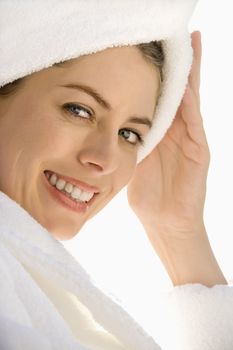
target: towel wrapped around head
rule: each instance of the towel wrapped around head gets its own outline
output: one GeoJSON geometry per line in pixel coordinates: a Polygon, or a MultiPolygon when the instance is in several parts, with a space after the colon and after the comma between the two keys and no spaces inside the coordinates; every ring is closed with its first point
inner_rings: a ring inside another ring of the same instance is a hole
{"type": "Polygon", "coordinates": [[[71,0],[64,2],[64,0],[5,0],[0,2],[0,87],[12,82],[17,79],[51,66],[55,63],[60,62],[86,54],[91,54],[111,47],[147,43],[153,41],[161,41],[165,59],[163,67],[163,79],[160,95],[155,112],[153,125],[145,140],[144,146],[139,149],[138,156],[138,162],[145,158],[161,140],[170,126],[175,116],[178,107],[184,94],[192,62],[192,55],[191,38],[188,29],[188,22],[198,0],[111,0],[71,0]]]}

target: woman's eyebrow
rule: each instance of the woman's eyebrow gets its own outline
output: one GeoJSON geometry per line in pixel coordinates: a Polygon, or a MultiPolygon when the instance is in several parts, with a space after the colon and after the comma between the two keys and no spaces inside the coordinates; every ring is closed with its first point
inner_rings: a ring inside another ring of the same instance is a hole
{"type": "Polygon", "coordinates": [[[112,110],[112,108],[110,104],[93,88],[89,86],[81,84],[74,84],[70,83],[72,84],[60,85],[58,86],[63,87],[70,88],[82,91],[90,95],[102,106],[107,110],[112,110]]]}
{"type": "MultiPolygon", "coordinates": [[[[82,84],[75,84],[71,83],[69,84],[63,85],[59,85],[59,87],[62,87],[74,89],[82,91],[88,94],[94,98],[99,104],[107,110],[111,112],[112,108],[109,102],[108,102],[93,88],[89,86],[82,84]]],[[[134,123],[147,125],[150,129],[152,126],[152,122],[149,118],[145,117],[138,117],[134,116],[136,117],[132,117],[127,121],[134,123]]]]}
{"type": "Polygon", "coordinates": [[[141,124],[145,125],[149,127],[150,130],[152,126],[152,122],[149,118],[145,117],[133,117],[129,119],[128,122],[139,124],[141,124]]]}

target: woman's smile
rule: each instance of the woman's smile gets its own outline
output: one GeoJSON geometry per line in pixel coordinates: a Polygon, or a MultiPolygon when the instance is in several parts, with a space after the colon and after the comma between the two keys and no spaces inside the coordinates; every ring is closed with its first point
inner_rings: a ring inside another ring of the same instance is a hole
{"type": "Polygon", "coordinates": [[[50,194],[52,195],[54,199],[67,208],[79,213],[85,213],[95,200],[97,195],[100,192],[97,188],[84,183],[78,180],[62,175],[49,171],[45,171],[44,173],[47,179],[46,184],[50,194]]]}
{"type": "MultiPolygon", "coordinates": [[[[101,191],[95,186],[93,186],[85,183],[81,181],[71,177],[59,174],[58,173],[47,170],[44,171],[46,172],[44,172],[47,178],[53,178],[54,184],[55,186],[57,182],[57,181],[62,180],[64,181],[64,186],[62,185],[61,184],[61,188],[57,187],[59,189],[64,189],[66,185],[71,185],[74,187],[78,187],[81,191],[91,193],[98,193],[101,191]]],[[[72,190],[70,192],[68,188],[67,192],[71,194],[72,190]]],[[[63,182],[59,182],[63,184],[63,182]]]]}

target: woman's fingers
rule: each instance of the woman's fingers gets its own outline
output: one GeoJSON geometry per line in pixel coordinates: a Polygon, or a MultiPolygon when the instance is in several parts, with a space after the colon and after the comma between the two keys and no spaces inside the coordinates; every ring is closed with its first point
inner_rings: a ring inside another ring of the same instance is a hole
{"type": "Polygon", "coordinates": [[[192,38],[193,56],[193,60],[191,69],[189,77],[189,83],[191,88],[198,97],[199,97],[200,80],[201,60],[202,53],[201,38],[201,33],[198,31],[194,31],[191,36],[192,38]]]}
{"type": "Polygon", "coordinates": [[[200,110],[200,96],[199,92],[200,84],[200,78],[201,56],[202,51],[201,44],[201,33],[198,31],[194,31],[191,36],[192,38],[193,56],[193,60],[185,93],[181,104],[182,116],[186,123],[187,123],[191,126],[202,126],[202,118],[200,110]]]}
{"type": "Polygon", "coordinates": [[[203,124],[203,119],[200,110],[196,95],[192,89],[188,86],[186,90],[185,98],[182,103],[181,106],[181,115],[186,125],[189,136],[196,142],[202,144],[207,142],[203,124]]]}
{"type": "Polygon", "coordinates": [[[199,92],[200,84],[201,54],[202,56],[201,37],[201,33],[198,31],[194,31],[191,36],[192,38],[193,56],[193,60],[188,83],[180,108],[181,116],[185,123],[190,137],[198,143],[203,144],[207,143],[206,137],[203,125],[203,121],[200,109],[200,96],[199,92]]]}

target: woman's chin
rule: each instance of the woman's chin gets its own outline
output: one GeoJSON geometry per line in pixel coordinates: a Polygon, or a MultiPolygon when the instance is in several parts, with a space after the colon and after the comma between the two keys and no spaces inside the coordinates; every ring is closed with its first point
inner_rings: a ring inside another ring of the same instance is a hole
{"type": "Polygon", "coordinates": [[[58,233],[50,232],[54,238],[61,241],[65,241],[70,240],[76,236],[77,234],[77,232],[73,233],[66,233],[68,232],[64,233],[60,232],[58,233]]]}
{"type": "Polygon", "coordinates": [[[51,216],[45,215],[49,213],[48,212],[44,214],[40,212],[34,213],[30,213],[39,224],[48,231],[48,233],[52,235],[55,238],[59,240],[69,240],[76,236],[84,224],[86,220],[80,220],[78,221],[71,218],[67,215],[55,215],[55,212],[53,211],[51,216]]]}
{"type": "Polygon", "coordinates": [[[43,225],[52,236],[57,239],[62,241],[69,240],[75,237],[78,233],[84,224],[85,223],[80,224],[82,223],[77,224],[77,223],[70,222],[64,223],[66,222],[61,223],[57,222],[52,221],[54,222],[47,222],[47,223],[43,225]]]}

